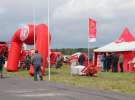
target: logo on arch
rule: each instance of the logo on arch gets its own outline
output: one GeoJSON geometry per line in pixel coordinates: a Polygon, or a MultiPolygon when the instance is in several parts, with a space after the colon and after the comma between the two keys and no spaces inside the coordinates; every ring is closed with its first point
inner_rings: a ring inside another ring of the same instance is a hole
{"type": "Polygon", "coordinates": [[[21,28],[20,39],[22,42],[23,40],[24,42],[25,38],[26,40],[29,34],[29,26],[24,26],[21,28]]]}

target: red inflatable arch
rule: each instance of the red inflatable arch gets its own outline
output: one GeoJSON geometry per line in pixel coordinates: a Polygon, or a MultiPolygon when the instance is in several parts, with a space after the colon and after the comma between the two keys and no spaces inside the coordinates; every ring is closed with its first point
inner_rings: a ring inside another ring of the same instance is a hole
{"type": "MultiPolygon", "coordinates": [[[[29,45],[34,44],[34,25],[32,24],[29,25],[19,29],[15,32],[13,37],[11,41],[11,45],[9,53],[7,67],[7,71],[13,72],[18,71],[18,65],[20,57],[21,47],[22,49],[22,44],[24,43],[29,45]]],[[[35,33],[36,47],[39,52],[43,58],[43,71],[45,71],[45,67],[47,66],[48,50],[48,29],[47,25],[43,24],[38,24],[40,25],[35,25],[35,33]]]]}

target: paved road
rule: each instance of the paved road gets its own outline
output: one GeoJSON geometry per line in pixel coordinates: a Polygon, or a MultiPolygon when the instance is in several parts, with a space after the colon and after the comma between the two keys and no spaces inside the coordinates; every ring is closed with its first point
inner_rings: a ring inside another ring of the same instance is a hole
{"type": "Polygon", "coordinates": [[[0,100],[135,100],[135,97],[122,94],[115,93],[111,92],[99,91],[95,90],[87,89],[71,86],[55,83],[50,82],[46,81],[42,81],[34,82],[34,81],[30,79],[31,80],[19,78],[6,78],[4,79],[0,79],[0,100]]]}

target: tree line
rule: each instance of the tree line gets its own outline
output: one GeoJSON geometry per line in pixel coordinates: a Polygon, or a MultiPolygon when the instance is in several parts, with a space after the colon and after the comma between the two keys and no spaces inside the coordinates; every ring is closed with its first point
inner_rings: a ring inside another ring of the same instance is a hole
{"type": "MultiPolygon", "coordinates": [[[[62,54],[69,55],[70,55],[77,52],[81,52],[88,53],[88,48],[63,48],[59,49],[55,48],[57,49],[51,49],[51,51],[60,52],[62,52],[62,54]]],[[[90,49],[89,48],[89,52],[93,52],[93,50],[94,48],[90,49]]]]}

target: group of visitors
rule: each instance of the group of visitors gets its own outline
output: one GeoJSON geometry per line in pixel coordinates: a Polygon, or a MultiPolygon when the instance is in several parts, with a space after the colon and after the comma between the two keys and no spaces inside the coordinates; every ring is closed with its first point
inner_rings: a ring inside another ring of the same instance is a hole
{"type": "Polygon", "coordinates": [[[34,69],[34,81],[37,81],[38,80],[37,76],[39,75],[40,80],[43,80],[41,69],[41,68],[43,61],[43,60],[40,54],[39,54],[37,49],[36,48],[35,53],[32,54],[32,57],[29,53],[26,55],[25,62],[25,67],[28,71],[30,69],[30,65],[31,63],[34,69]]]}
{"type": "Polygon", "coordinates": [[[102,71],[107,72],[109,72],[111,70],[113,72],[118,72],[118,65],[120,68],[120,72],[123,72],[123,64],[124,58],[122,53],[118,55],[119,54],[113,53],[103,53],[100,55],[100,59],[102,70],[102,71]]]}
{"type": "MultiPolygon", "coordinates": [[[[37,75],[39,75],[40,79],[40,80],[44,80],[43,79],[41,71],[41,68],[43,61],[41,56],[38,52],[38,50],[35,50],[35,52],[31,57],[30,54],[27,54],[26,56],[25,65],[27,70],[29,70],[30,66],[31,63],[34,69],[34,81],[35,81],[39,80],[37,79],[37,75]]],[[[0,78],[3,78],[3,69],[5,62],[5,58],[4,53],[0,53],[0,78]]]]}
{"type": "Polygon", "coordinates": [[[29,70],[30,69],[31,59],[31,55],[30,54],[25,52],[26,51],[22,51],[21,54],[20,63],[19,64],[19,68],[22,70],[26,70],[24,69],[29,70]]]}

